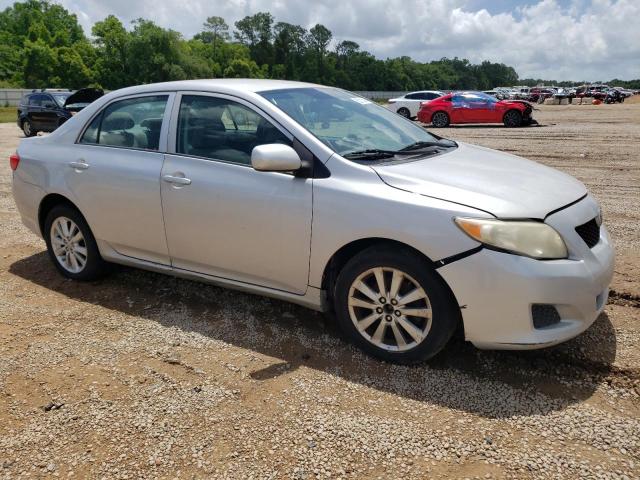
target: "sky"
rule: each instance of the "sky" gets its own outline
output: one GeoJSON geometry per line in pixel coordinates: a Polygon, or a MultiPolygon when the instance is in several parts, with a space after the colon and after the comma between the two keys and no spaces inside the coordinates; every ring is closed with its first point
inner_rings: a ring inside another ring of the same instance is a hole
{"type": "MultiPolygon", "coordinates": [[[[640,78],[640,0],[322,0],[56,0],[76,15],[89,35],[92,24],[110,14],[117,15],[128,27],[132,19],[141,17],[153,20],[159,25],[179,31],[188,38],[199,32],[206,17],[214,15],[224,17],[231,28],[239,18],[261,11],[268,11],[278,20],[310,27],[320,22],[331,30],[336,41],[353,40],[380,59],[405,55],[419,61],[426,61],[447,57],[466,58],[475,63],[484,60],[512,65],[521,78],[594,81],[618,78],[626,80],[640,78]]],[[[0,0],[0,8],[12,5],[12,0],[0,0]]]]}

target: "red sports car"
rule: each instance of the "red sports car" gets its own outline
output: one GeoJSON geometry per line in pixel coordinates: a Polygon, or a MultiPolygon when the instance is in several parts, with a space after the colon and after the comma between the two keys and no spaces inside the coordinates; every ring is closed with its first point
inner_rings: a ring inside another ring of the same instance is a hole
{"type": "Polygon", "coordinates": [[[531,115],[533,108],[528,102],[515,100],[499,100],[489,95],[478,92],[459,92],[446,95],[422,104],[418,114],[418,121],[425,123],[430,123],[435,127],[446,127],[451,124],[476,123],[503,123],[508,127],[517,127],[533,123],[531,115]]]}

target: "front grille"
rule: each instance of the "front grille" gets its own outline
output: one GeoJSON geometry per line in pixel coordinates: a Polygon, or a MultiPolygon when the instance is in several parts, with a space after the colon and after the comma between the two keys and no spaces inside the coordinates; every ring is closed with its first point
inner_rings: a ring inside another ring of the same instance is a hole
{"type": "Polygon", "coordinates": [[[595,218],[591,220],[575,228],[575,229],[578,234],[583,240],[589,248],[593,248],[599,241],[600,237],[600,228],[595,218]]]}
{"type": "Polygon", "coordinates": [[[533,304],[531,308],[534,328],[541,329],[559,323],[561,318],[555,306],[547,304],[533,304]]]}

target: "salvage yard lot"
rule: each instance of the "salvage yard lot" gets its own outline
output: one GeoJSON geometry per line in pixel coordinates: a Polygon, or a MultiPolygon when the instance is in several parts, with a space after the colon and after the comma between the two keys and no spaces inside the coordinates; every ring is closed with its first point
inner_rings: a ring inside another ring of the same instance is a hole
{"type": "MultiPolygon", "coordinates": [[[[559,347],[538,352],[485,352],[457,340],[430,364],[414,367],[393,366],[370,359],[342,340],[334,324],[319,314],[289,304],[123,267],[106,279],[88,284],[73,283],[57,275],[44,252],[44,244],[21,225],[11,194],[9,167],[0,168],[0,477],[39,476],[130,478],[436,478],[442,477],[543,478],[637,478],[640,474],[640,239],[640,104],[595,106],[541,107],[533,114],[542,126],[517,129],[483,126],[459,126],[436,131],[443,136],[508,151],[557,168],[580,178],[603,205],[604,218],[618,250],[612,297],[604,313],[585,334],[559,347]]],[[[0,156],[8,158],[22,136],[15,124],[0,125],[0,156]]]]}

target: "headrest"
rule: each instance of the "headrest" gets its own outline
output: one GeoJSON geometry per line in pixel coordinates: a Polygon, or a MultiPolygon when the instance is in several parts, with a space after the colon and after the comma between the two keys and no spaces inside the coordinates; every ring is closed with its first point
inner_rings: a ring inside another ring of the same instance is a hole
{"type": "Polygon", "coordinates": [[[104,118],[101,129],[105,131],[126,130],[132,128],[135,124],[133,117],[129,113],[125,112],[119,112],[117,111],[109,114],[104,118]]]}
{"type": "Polygon", "coordinates": [[[139,124],[143,127],[153,131],[158,131],[161,129],[162,123],[162,118],[148,118],[144,120],[139,124]]]}

